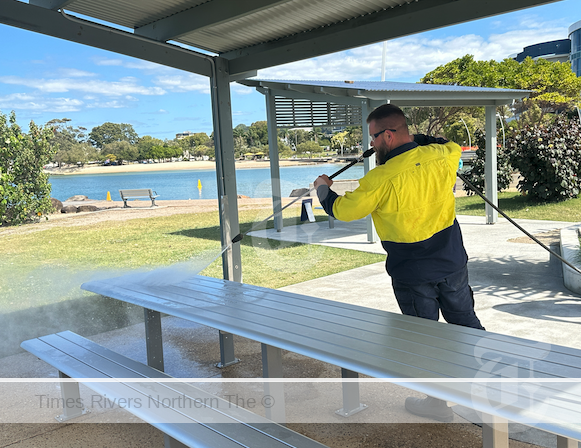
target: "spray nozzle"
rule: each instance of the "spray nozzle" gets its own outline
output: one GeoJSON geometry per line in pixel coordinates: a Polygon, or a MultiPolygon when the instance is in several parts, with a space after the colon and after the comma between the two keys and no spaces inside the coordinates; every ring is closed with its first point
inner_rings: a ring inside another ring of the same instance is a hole
{"type": "Polygon", "coordinates": [[[367,158],[374,154],[375,152],[375,151],[372,147],[364,152],[362,156],[363,158],[367,158]]]}
{"type": "Polygon", "coordinates": [[[232,243],[236,243],[242,240],[244,236],[242,233],[239,233],[239,234],[235,236],[232,240],[232,243]]]}

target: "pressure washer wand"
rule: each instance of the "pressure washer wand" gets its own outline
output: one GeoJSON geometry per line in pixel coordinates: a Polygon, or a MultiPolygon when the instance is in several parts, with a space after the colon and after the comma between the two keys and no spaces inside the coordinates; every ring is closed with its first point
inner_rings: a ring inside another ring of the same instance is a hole
{"type": "MultiPolygon", "coordinates": [[[[366,151],[359,157],[331,175],[330,174],[329,179],[333,179],[357,163],[359,163],[376,152],[371,148],[366,151]]],[[[243,233],[240,233],[232,239],[232,243],[236,243],[242,240],[245,235],[250,232],[256,229],[261,224],[275,216],[278,212],[276,212],[259,222],[255,224],[247,231],[243,233]]],[[[305,196],[310,194],[316,187],[313,187],[308,190],[280,209],[280,213],[281,212],[305,196]]]]}
{"type": "Polygon", "coordinates": [[[527,231],[517,223],[513,220],[500,209],[489,200],[471,183],[467,179],[463,174],[457,172],[457,176],[472,190],[477,194],[489,205],[493,208],[512,224],[547,251],[553,255],[568,266],[577,272],[581,274],[581,270],[552,250],[547,246],[527,231]]]}

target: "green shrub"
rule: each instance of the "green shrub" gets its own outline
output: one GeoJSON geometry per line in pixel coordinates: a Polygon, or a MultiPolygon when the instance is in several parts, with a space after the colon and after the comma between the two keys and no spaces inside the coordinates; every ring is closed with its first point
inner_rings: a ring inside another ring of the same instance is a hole
{"type": "MultiPolygon", "coordinates": [[[[474,133],[475,137],[475,144],[479,147],[476,151],[476,156],[471,167],[465,170],[464,175],[470,182],[482,192],[485,187],[485,133],[478,128],[474,133]]],[[[508,188],[510,184],[514,170],[511,165],[509,153],[505,148],[497,147],[497,189],[499,192],[508,188]]],[[[467,195],[476,194],[467,185],[463,185],[467,195]]]]}
{"type": "Polygon", "coordinates": [[[28,134],[22,132],[21,128],[16,123],[16,118],[13,111],[8,117],[0,112],[0,225],[14,225],[37,219],[43,215],[52,211],[53,207],[50,198],[51,186],[48,181],[49,175],[43,172],[43,168],[55,154],[56,148],[48,144],[53,135],[52,128],[37,127],[34,122],[30,123],[28,134]]]}
{"type": "Polygon", "coordinates": [[[564,200],[576,197],[580,191],[580,185],[578,176],[581,159],[581,140],[579,120],[569,120],[565,115],[559,115],[551,125],[525,126],[519,130],[512,130],[507,139],[507,145],[510,149],[512,165],[519,170],[522,178],[518,185],[518,189],[532,199],[548,202],[564,200]]]}

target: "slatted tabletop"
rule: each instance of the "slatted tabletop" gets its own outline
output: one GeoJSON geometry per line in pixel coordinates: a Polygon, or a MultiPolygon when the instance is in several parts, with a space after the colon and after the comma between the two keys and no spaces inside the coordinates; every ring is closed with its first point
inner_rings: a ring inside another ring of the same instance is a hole
{"type": "Polygon", "coordinates": [[[401,381],[404,386],[484,412],[548,430],[567,437],[581,439],[581,389],[578,382],[568,380],[581,378],[581,350],[488,332],[302,295],[200,276],[196,276],[174,285],[147,285],[130,282],[131,276],[88,282],[82,285],[83,289],[248,338],[269,345],[294,352],[376,378],[405,379],[442,379],[442,382],[424,381],[412,383],[401,381]],[[528,381],[508,386],[498,380],[505,378],[519,378],[528,381]],[[482,379],[477,385],[464,379],[482,379]]]}

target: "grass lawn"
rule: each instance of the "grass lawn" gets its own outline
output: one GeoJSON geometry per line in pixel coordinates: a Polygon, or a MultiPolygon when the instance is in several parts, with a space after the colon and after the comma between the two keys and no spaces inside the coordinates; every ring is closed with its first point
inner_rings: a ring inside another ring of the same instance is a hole
{"type": "MultiPolygon", "coordinates": [[[[78,297],[84,294],[79,288],[80,284],[93,278],[117,276],[136,269],[150,269],[185,262],[191,272],[222,279],[221,256],[213,261],[221,251],[218,211],[192,214],[183,214],[164,217],[101,222],[96,224],[47,229],[40,231],[2,235],[0,229],[0,268],[3,274],[0,278],[0,305],[4,311],[11,311],[78,297]]],[[[241,242],[243,282],[273,288],[277,288],[385,260],[383,255],[311,245],[280,242],[246,236],[241,242]]],[[[242,233],[270,214],[270,210],[241,210],[240,215],[240,226],[242,233]]],[[[284,226],[298,224],[297,210],[284,210],[284,226]]],[[[319,210],[315,210],[318,220],[326,219],[319,210]]]]}
{"type": "MultiPolygon", "coordinates": [[[[573,199],[556,203],[540,203],[529,200],[524,196],[519,193],[511,192],[506,192],[498,194],[498,207],[511,218],[516,219],[550,220],[572,222],[581,222],[581,198],[573,199]]],[[[485,216],[485,202],[478,196],[456,198],[456,213],[460,215],[468,215],[485,216]]]]}

